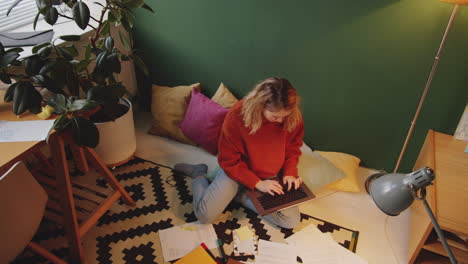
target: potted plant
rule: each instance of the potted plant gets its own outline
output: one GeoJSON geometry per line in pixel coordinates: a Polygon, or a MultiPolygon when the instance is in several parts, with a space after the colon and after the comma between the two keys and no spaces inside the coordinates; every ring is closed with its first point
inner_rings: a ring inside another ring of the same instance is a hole
{"type": "MultiPolygon", "coordinates": [[[[84,30],[89,27],[93,28],[92,34],[82,49],[76,46],[76,42],[82,40],[80,35],[66,35],[60,36],[50,42],[40,44],[34,47],[31,56],[20,59],[22,49],[18,47],[6,50],[0,43],[0,81],[10,85],[5,94],[5,101],[12,102],[12,110],[16,115],[20,115],[27,111],[34,113],[39,113],[42,106],[46,104],[53,108],[55,113],[60,115],[54,123],[52,129],[59,130],[70,129],[73,133],[78,144],[96,148],[99,142],[99,132],[95,123],[99,124],[115,120],[127,113],[131,114],[131,104],[127,99],[122,105],[122,99],[127,90],[115,77],[121,72],[121,62],[131,60],[147,75],[147,70],[142,60],[132,48],[131,30],[133,26],[134,16],[131,9],[142,8],[155,12],[142,0],[107,0],[101,3],[92,1],[91,4],[100,6],[100,17],[94,17],[90,14],[89,5],[82,0],[36,0],[38,11],[34,21],[34,30],[41,15],[49,25],[55,25],[59,16],[74,21],[78,27],[84,30]],[[118,36],[125,49],[120,50],[116,47],[114,39],[111,35],[111,27],[120,26],[123,30],[118,30],[118,36]],[[67,5],[71,10],[71,15],[61,14],[55,6],[61,3],[67,5]],[[50,92],[54,95],[50,98],[43,97],[44,91],[50,92]],[[66,42],[57,46],[58,38],[66,42]],[[91,20],[95,21],[94,25],[89,24],[91,20]]],[[[9,9],[8,13],[22,0],[16,0],[9,9]]],[[[131,126],[133,131],[133,118],[131,126]]]]}

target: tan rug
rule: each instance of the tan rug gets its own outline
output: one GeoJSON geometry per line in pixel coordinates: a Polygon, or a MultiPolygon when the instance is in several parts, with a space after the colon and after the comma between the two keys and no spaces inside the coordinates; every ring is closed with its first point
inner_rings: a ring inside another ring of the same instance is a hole
{"type": "MultiPolygon", "coordinates": [[[[126,164],[117,168],[114,173],[118,179],[137,203],[137,207],[129,207],[120,202],[115,204],[100,220],[98,225],[90,230],[83,239],[83,244],[88,264],[96,263],[107,264],[137,264],[164,263],[158,232],[160,230],[190,222],[196,221],[193,211],[190,178],[173,177],[173,172],[171,168],[144,160],[139,158],[135,158],[126,164]]],[[[312,222],[323,232],[330,232],[333,238],[344,247],[355,253],[359,232],[326,221],[302,213],[301,225],[294,230],[283,229],[272,226],[256,214],[232,202],[213,225],[218,236],[224,243],[224,250],[230,256],[232,252],[232,230],[246,225],[255,231],[256,235],[261,239],[278,242],[285,242],[284,239],[312,222]]],[[[48,220],[44,220],[34,239],[65,260],[68,258],[66,244],[63,231],[60,226],[48,220]]],[[[83,176],[76,171],[73,176],[77,182],[92,184],[99,187],[108,188],[103,180],[98,176],[92,173],[83,176]]],[[[45,260],[29,252],[25,252],[13,263],[47,263],[45,260]]],[[[253,261],[248,257],[235,257],[242,261],[253,261]]],[[[80,214],[86,214],[88,210],[80,208],[80,214]]],[[[220,252],[214,252],[217,257],[220,252]]]]}

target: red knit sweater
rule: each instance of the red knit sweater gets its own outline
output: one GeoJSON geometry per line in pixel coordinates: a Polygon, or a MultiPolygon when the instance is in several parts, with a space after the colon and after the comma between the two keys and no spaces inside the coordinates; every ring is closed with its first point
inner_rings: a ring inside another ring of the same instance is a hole
{"type": "Polygon", "coordinates": [[[255,134],[249,136],[250,128],[245,128],[242,118],[241,110],[243,101],[240,101],[230,109],[224,121],[219,142],[219,148],[218,161],[221,167],[229,177],[253,190],[256,184],[261,180],[277,175],[282,168],[285,175],[298,177],[297,166],[299,157],[301,153],[300,149],[304,133],[304,125],[302,119],[294,131],[290,133],[282,128],[282,124],[268,121],[265,118],[261,127],[255,134]]]}

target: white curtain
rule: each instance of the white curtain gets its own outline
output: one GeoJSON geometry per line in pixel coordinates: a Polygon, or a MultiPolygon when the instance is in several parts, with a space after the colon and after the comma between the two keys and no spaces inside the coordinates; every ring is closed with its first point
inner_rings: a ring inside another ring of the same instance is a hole
{"type": "MultiPolygon", "coordinates": [[[[35,0],[23,0],[10,12],[9,16],[6,16],[8,10],[12,3],[13,3],[17,0],[0,0],[0,32],[7,32],[19,27],[33,22],[36,14],[38,13],[37,6],[35,0]]],[[[33,26],[31,25],[30,31],[33,31],[33,26]]]]}

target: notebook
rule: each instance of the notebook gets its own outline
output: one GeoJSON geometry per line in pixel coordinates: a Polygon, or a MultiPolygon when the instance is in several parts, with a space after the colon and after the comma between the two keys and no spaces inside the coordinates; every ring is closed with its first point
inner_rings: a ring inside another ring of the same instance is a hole
{"type": "Polygon", "coordinates": [[[217,263],[202,246],[199,246],[189,253],[174,263],[177,264],[193,264],[197,263],[210,264],[217,264],[217,263]]]}
{"type": "Polygon", "coordinates": [[[283,190],[285,194],[281,195],[276,194],[273,196],[267,193],[263,193],[256,189],[252,190],[247,190],[246,192],[248,196],[257,210],[260,215],[265,215],[273,212],[291,207],[305,202],[315,198],[315,196],[303,182],[297,190],[292,187],[290,191],[287,191],[287,185],[283,185],[282,181],[278,177],[274,177],[269,180],[276,180],[283,186],[283,190]]]}

